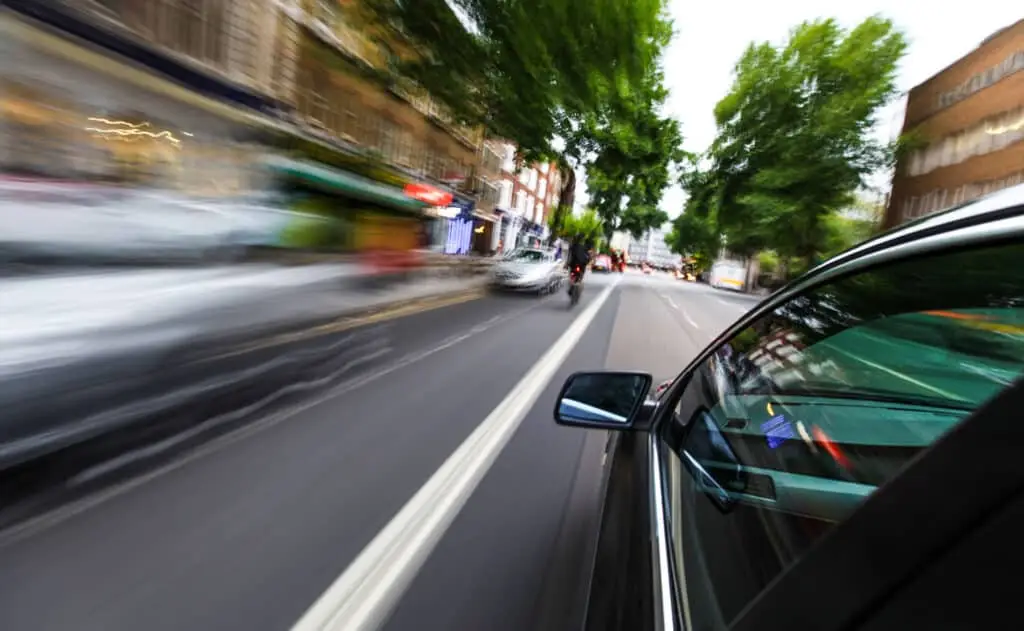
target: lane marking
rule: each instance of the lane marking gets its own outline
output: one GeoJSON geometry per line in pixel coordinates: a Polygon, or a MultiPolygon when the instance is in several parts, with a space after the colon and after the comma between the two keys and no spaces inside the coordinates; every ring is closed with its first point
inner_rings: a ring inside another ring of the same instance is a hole
{"type": "Polygon", "coordinates": [[[605,288],[477,428],[453,453],[297,622],[290,631],[368,631],[382,626],[432,551],[549,383],[551,379],[582,337],[619,281],[605,288]]]}
{"type": "Polygon", "coordinates": [[[666,294],[661,294],[671,307],[679,311],[690,325],[695,329],[699,329],[701,328],[691,316],[690,316],[686,310],[679,306],[666,294]]]}
{"type": "Polygon", "coordinates": [[[686,310],[680,309],[680,311],[689,324],[696,329],[700,329],[700,327],[693,318],[692,319],[686,310]]]}
{"type": "MultiPolygon", "coordinates": [[[[545,301],[538,301],[524,308],[493,317],[426,350],[408,354],[395,362],[378,370],[341,383],[322,394],[268,415],[197,447],[171,462],[118,484],[108,487],[17,524],[0,532],[0,548],[16,543],[51,528],[202,458],[213,455],[235,444],[274,427],[295,416],[450,348],[463,341],[488,330],[501,323],[518,317],[542,305],[545,301]]],[[[216,421],[222,417],[216,417],[210,421],[216,421]]]]}
{"type": "Polygon", "coordinates": [[[390,307],[384,306],[377,310],[357,316],[344,316],[327,323],[296,332],[287,333],[244,345],[208,359],[209,361],[227,358],[292,342],[347,330],[371,324],[378,323],[459,304],[478,299],[486,294],[481,290],[473,290],[453,295],[415,299],[410,303],[394,305],[390,307]]]}

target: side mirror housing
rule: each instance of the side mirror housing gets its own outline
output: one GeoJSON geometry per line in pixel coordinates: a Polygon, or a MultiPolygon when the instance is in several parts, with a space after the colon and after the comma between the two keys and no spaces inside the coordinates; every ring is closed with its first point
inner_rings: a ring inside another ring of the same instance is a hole
{"type": "Polygon", "coordinates": [[[653,379],[650,374],[638,372],[622,372],[600,371],[575,373],[567,379],[559,394],[554,411],[555,422],[562,425],[597,429],[620,430],[647,430],[653,407],[646,402],[653,379]]]}

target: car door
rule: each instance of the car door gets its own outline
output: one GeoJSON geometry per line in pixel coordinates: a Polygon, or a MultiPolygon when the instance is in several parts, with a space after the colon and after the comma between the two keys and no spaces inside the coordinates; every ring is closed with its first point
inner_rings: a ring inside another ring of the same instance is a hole
{"type": "Polygon", "coordinates": [[[1024,245],[1013,239],[996,244],[943,249],[913,256],[887,255],[870,265],[858,263],[781,298],[727,334],[680,377],[664,397],[666,413],[657,423],[652,442],[655,498],[663,530],[671,594],[664,594],[677,624],[690,631],[730,629],[845,628],[871,614],[884,594],[913,575],[926,550],[945,549],[961,532],[941,524],[968,524],[973,510],[988,510],[1018,491],[1022,466],[1004,468],[998,480],[985,481],[981,490],[951,499],[944,492],[961,486],[954,480],[981,474],[988,463],[973,447],[968,429],[1006,422],[1005,398],[1018,396],[1012,386],[1024,370],[1024,245]],[[884,541],[910,538],[886,555],[875,555],[884,541]],[[832,603],[825,613],[814,603],[832,603]]]}

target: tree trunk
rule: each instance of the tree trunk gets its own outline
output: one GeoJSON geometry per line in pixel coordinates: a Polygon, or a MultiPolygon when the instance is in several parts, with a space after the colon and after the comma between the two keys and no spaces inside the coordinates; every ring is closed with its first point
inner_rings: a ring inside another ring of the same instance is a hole
{"type": "Polygon", "coordinates": [[[562,184],[559,196],[559,207],[567,207],[570,212],[574,205],[574,201],[576,185],[576,176],[574,168],[566,162],[560,165],[560,172],[562,179],[562,184]]]}
{"type": "Polygon", "coordinates": [[[565,217],[571,212],[574,204],[574,200],[576,184],[576,178],[574,169],[567,163],[561,163],[559,168],[562,179],[561,188],[559,194],[559,205],[554,209],[555,219],[552,225],[558,226],[558,230],[551,233],[550,238],[550,242],[564,235],[560,234],[563,229],[565,217]]]}

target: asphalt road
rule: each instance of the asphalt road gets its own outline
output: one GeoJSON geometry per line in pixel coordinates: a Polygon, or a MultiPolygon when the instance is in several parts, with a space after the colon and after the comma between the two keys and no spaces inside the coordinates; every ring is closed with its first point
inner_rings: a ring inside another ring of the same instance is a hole
{"type": "Polygon", "coordinates": [[[7,630],[283,631],[290,628],[543,356],[606,285],[617,285],[410,585],[386,625],[390,631],[448,629],[565,629],[577,624],[582,612],[587,551],[593,528],[605,435],[555,426],[550,415],[559,386],[573,370],[608,368],[642,369],[668,379],[755,301],[658,275],[592,276],[578,308],[569,311],[564,294],[544,298],[492,296],[411,315],[390,322],[391,354],[383,367],[188,453],[44,515],[0,537],[0,628],[7,630]]]}

